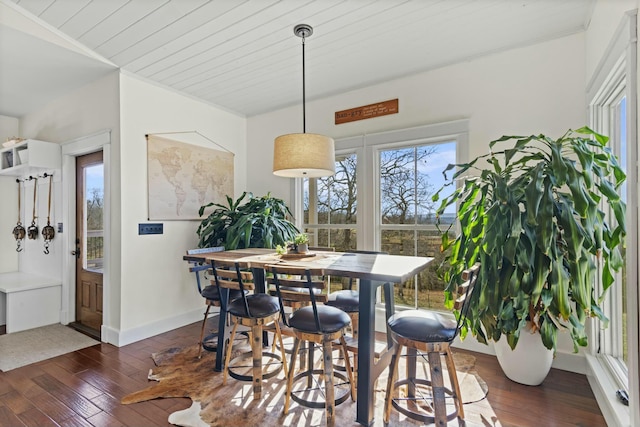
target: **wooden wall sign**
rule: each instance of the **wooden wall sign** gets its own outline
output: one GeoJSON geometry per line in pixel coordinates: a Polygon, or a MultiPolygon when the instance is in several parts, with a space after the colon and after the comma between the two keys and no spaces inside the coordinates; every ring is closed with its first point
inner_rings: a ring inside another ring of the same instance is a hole
{"type": "Polygon", "coordinates": [[[398,113],[398,99],[394,99],[363,106],[341,111],[335,112],[335,123],[336,125],[355,121],[367,119],[380,116],[398,113]]]}

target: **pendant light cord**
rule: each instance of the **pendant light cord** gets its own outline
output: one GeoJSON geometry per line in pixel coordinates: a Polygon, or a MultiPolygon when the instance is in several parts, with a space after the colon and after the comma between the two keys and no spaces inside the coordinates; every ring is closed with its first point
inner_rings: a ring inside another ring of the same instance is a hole
{"type": "Polygon", "coordinates": [[[302,39],[302,69],[303,73],[302,78],[303,88],[302,92],[303,96],[303,133],[306,133],[306,81],[305,74],[306,76],[305,69],[305,37],[303,32],[302,39]]]}

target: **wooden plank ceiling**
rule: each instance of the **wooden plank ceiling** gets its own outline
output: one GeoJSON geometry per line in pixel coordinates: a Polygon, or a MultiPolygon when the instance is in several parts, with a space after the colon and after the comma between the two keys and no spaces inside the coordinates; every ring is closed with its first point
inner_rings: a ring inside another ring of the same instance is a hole
{"type": "Polygon", "coordinates": [[[347,91],[499,51],[555,38],[582,31],[587,27],[595,0],[261,0],[11,0],[16,6],[89,48],[122,69],[239,114],[250,116],[301,103],[302,66],[301,40],[292,33],[295,24],[306,23],[314,26],[314,35],[308,39],[306,52],[307,100],[347,91]]]}

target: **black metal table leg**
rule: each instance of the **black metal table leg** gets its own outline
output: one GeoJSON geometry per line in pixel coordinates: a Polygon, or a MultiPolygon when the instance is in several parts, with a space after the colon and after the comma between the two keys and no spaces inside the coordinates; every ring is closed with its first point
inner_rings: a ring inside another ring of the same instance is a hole
{"type": "MultiPolygon", "coordinates": [[[[224,364],[224,358],[227,341],[229,337],[229,331],[226,330],[226,323],[227,317],[226,304],[222,303],[220,305],[218,332],[218,343],[216,351],[215,371],[222,372],[224,364]]],[[[221,287],[220,292],[221,301],[227,301],[228,297],[229,289],[221,287]]]]}
{"type": "Polygon", "coordinates": [[[375,378],[373,378],[374,362],[375,326],[375,306],[376,288],[380,285],[368,280],[360,280],[359,317],[358,352],[358,356],[357,361],[358,365],[357,388],[357,408],[356,421],[362,425],[369,426],[373,424],[374,404],[374,386],[375,378]]]}

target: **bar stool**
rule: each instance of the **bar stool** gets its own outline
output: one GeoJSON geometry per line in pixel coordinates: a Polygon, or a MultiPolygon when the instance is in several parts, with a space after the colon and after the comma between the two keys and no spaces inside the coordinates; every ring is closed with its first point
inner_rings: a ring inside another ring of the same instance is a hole
{"type": "MultiPolygon", "coordinates": [[[[204,334],[206,322],[208,318],[209,313],[212,306],[220,306],[220,294],[216,285],[207,285],[200,293],[205,299],[206,308],[202,322],[199,343],[198,359],[201,358],[203,347],[209,351],[215,351],[215,348],[209,347],[205,343],[204,334]]],[[[229,300],[233,301],[241,297],[242,292],[235,290],[229,290],[229,300]]],[[[217,337],[217,333],[212,335],[212,337],[217,337]]]]}
{"type": "MultiPolygon", "coordinates": [[[[209,351],[215,351],[215,346],[214,348],[205,343],[217,337],[217,333],[210,334],[205,340],[204,333],[206,324],[211,308],[220,306],[220,295],[217,287],[214,283],[203,288],[201,285],[200,272],[211,269],[209,265],[194,262],[189,268],[189,272],[195,273],[198,292],[205,300],[206,308],[201,326],[199,341],[198,360],[202,355],[202,349],[204,348],[209,351]]],[[[187,255],[204,254],[219,252],[224,251],[224,246],[216,247],[202,248],[187,250],[187,255]]],[[[229,300],[234,300],[240,297],[240,291],[230,290],[229,295],[229,300]]]]}
{"type": "Polygon", "coordinates": [[[302,406],[314,408],[325,408],[326,424],[331,427],[335,425],[335,406],[345,401],[350,396],[355,402],[355,388],[343,330],[350,324],[350,317],[344,312],[334,307],[317,304],[315,289],[324,289],[325,283],[322,277],[325,272],[321,269],[310,269],[277,265],[270,265],[265,268],[273,274],[273,279],[279,299],[306,299],[312,303],[293,312],[286,321],[293,331],[295,336],[294,347],[288,373],[284,409],[284,414],[288,413],[291,398],[302,406]],[[295,360],[302,341],[323,345],[323,370],[314,369],[312,361],[306,371],[295,374],[295,360]],[[347,368],[345,374],[333,371],[332,354],[332,345],[337,340],[340,344],[347,368]],[[324,400],[313,400],[305,398],[309,393],[314,375],[324,375],[324,400]],[[336,377],[348,383],[350,389],[341,395],[335,396],[334,384],[336,377]],[[307,378],[307,390],[293,392],[294,383],[307,378]],[[305,290],[306,292],[295,291],[296,288],[305,290]]]}
{"type": "MultiPolygon", "coordinates": [[[[282,292],[283,297],[281,301],[282,306],[288,309],[292,312],[302,307],[310,305],[310,301],[308,297],[306,288],[291,288],[281,287],[282,290],[292,292],[282,292]]],[[[305,354],[307,354],[309,359],[309,365],[312,366],[314,354],[313,347],[309,350],[303,344],[299,350],[300,369],[305,370],[305,354]]],[[[281,323],[281,328],[283,336],[296,338],[293,330],[284,322],[285,316],[283,313],[281,323]]],[[[319,246],[309,246],[308,250],[312,252],[335,252],[335,248],[319,246]]],[[[322,289],[313,289],[317,302],[327,303],[327,295],[322,293],[322,289]]],[[[277,296],[277,292],[273,283],[269,290],[269,295],[277,296]]],[[[287,354],[292,354],[293,348],[288,342],[285,350],[287,354]]],[[[274,339],[273,346],[273,350],[277,346],[274,339]]]]}
{"type": "Polygon", "coordinates": [[[214,280],[221,296],[223,288],[240,292],[240,298],[225,301],[221,298],[221,304],[226,307],[233,325],[225,358],[223,374],[223,385],[226,384],[227,373],[238,380],[253,382],[253,393],[254,399],[261,399],[262,380],[273,377],[279,373],[280,369],[263,373],[262,355],[270,357],[278,361],[286,372],[286,357],[282,341],[281,331],[279,326],[280,306],[278,299],[264,293],[245,294],[245,292],[254,289],[253,276],[246,262],[224,261],[217,261],[213,260],[212,265],[214,280]],[[232,349],[237,329],[239,325],[250,327],[250,336],[252,360],[252,376],[235,373],[230,367],[232,349]],[[263,331],[265,327],[273,327],[275,338],[279,340],[282,351],[281,356],[263,351],[263,331]]]}
{"type": "Polygon", "coordinates": [[[448,422],[458,417],[464,420],[464,413],[459,385],[450,345],[457,335],[467,312],[469,299],[475,283],[479,266],[476,265],[462,274],[465,282],[458,287],[455,309],[459,311],[458,321],[429,310],[409,310],[397,313],[388,319],[388,328],[394,343],[394,353],[391,361],[385,402],[384,423],[388,424],[392,405],[397,410],[408,417],[426,423],[434,423],[438,426],[446,426],[448,422]],[[409,370],[409,362],[416,364],[408,359],[408,377],[397,381],[397,373],[400,357],[404,346],[410,355],[426,357],[429,363],[430,379],[415,378],[415,366],[409,370]],[[444,355],[452,389],[445,388],[441,362],[441,355],[444,355]],[[433,407],[433,415],[428,415],[424,412],[418,412],[417,400],[433,407]],[[407,385],[406,398],[395,398],[396,392],[400,387],[407,385]],[[446,394],[453,399],[455,409],[447,414],[446,394]],[[431,390],[431,396],[415,391],[424,385],[431,390]]]}

